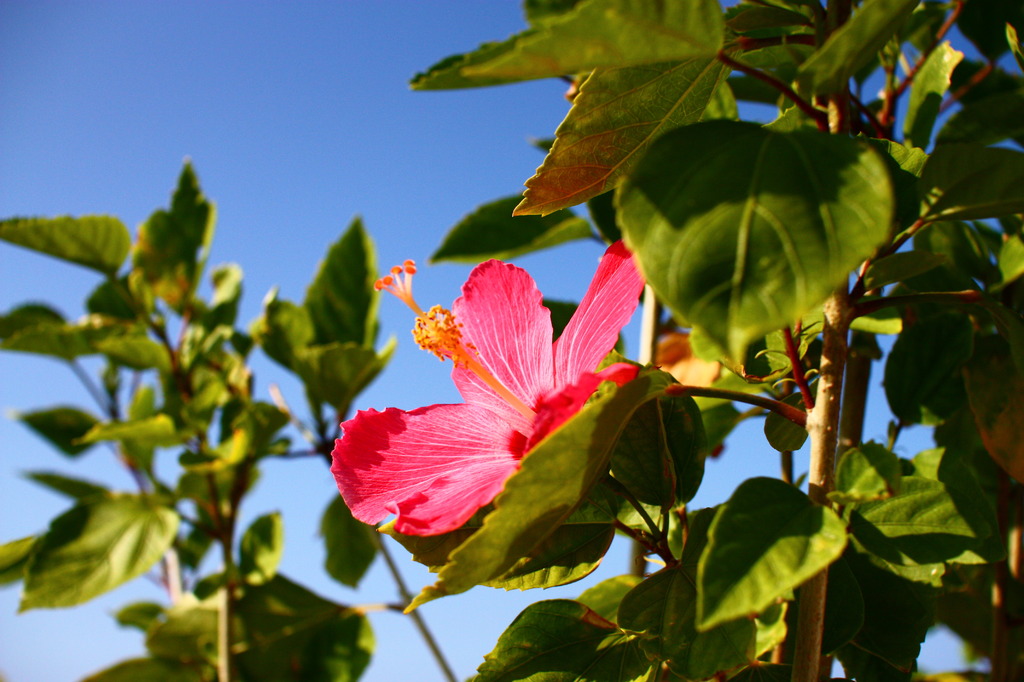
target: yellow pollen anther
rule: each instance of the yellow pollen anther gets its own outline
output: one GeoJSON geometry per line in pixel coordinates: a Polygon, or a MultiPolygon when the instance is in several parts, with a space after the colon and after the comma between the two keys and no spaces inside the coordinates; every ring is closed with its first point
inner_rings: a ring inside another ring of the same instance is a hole
{"type": "Polygon", "coordinates": [[[463,341],[460,325],[452,312],[437,304],[425,313],[412,296],[412,277],[416,272],[415,262],[407,259],[402,265],[392,267],[389,274],[375,281],[374,288],[379,291],[386,290],[404,302],[417,316],[412,333],[415,340],[420,347],[432,353],[442,360],[450,358],[456,366],[468,369],[513,407],[531,421],[536,413],[499,381],[477,358],[478,353],[473,345],[463,341]]]}

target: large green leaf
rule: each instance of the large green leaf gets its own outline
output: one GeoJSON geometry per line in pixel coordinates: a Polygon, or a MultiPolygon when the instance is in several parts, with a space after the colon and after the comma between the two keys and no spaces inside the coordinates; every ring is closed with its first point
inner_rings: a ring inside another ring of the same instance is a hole
{"type": "Polygon", "coordinates": [[[543,680],[547,682],[602,682],[608,680],[619,682],[652,682],[660,671],[644,656],[637,641],[582,604],[569,600],[548,600],[532,604],[518,616],[500,637],[493,651],[486,655],[474,679],[480,682],[511,682],[515,680],[543,680]]]}
{"type": "Polygon", "coordinates": [[[191,163],[186,163],[179,177],[178,185],[172,197],[170,210],[157,210],[140,227],[133,254],[133,263],[156,294],[178,311],[190,300],[197,285],[213,234],[215,221],[215,208],[202,193],[191,163]]]}
{"type": "Polygon", "coordinates": [[[368,347],[373,345],[377,332],[376,314],[379,296],[372,286],[377,276],[375,254],[373,245],[359,218],[355,218],[337,242],[331,246],[314,279],[307,290],[304,305],[309,314],[315,333],[315,343],[350,342],[368,347]]]}
{"type": "Polygon", "coordinates": [[[992,93],[985,97],[963,103],[961,108],[948,119],[939,132],[936,141],[937,145],[964,143],[988,145],[1000,142],[1009,138],[1018,138],[1024,135],[1024,89],[992,93]]]}
{"type": "Polygon", "coordinates": [[[792,323],[820,303],[887,238],[895,204],[885,162],[872,148],[848,138],[811,132],[775,133],[749,123],[712,121],[675,130],[656,141],[626,183],[618,191],[619,218],[628,244],[639,258],[641,269],[662,300],[691,324],[698,326],[733,357],[743,357],[745,348],[756,339],[792,323]]]}
{"type": "Polygon", "coordinates": [[[883,446],[873,442],[866,442],[845,452],[840,459],[836,473],[836,490],[828,493],[828,498],[838,504],[847,505],[887,498],[899,493],[901,482],[901,465],[897,456],[883,446]]]}
{"type": "Polygon", "coordinates": [[[926,206],[924,217],[930,220],[967,220],[988,218],[1024,212],[1024,193],[1020,189],[1024,182],[1024,153],[1002,148],[989,148],[963,144],[949,144],[938,147],[930,156],[923,169],[919,184],[920,195],[926,206]]]}
{"type": "Polygon", "coordinates": [[[425,588],[412,603],[414,607],[448,594],[456,594],[501,576],[554,532],[584,500],[598,479],[606,473],[612,449],[625,424],[640,405],[662,394],[671,381],[669,374],[658,371],[643,373],[638,378],[595,399],[574,417],[550,434],[523,459],[521,468],[506,481],[503,492],[494,500],[495,509],[486,518],[482,527],[452,553],[436,584],[425,588]]]}
{"type": "Polygon", "coordinates": [[[36,303],[27,303],[14,308],[5,314],[0,315],[0,339],[5,339],[22,330],[40,325],[63,325],[65,321],[61,314],[47,305],[36,303]]]}
{"type": "Polygon", "coordinates": [[[330,576],[345,585],[355,588],[375,558],[377,550],[377,544],[373,528],[353,518],[343,499],[339,495],[334,498],[325,511],[320,522],[320,534],[324,539],[326,550],[325,569],[330,576]]]}
{"type": "Polygon", "coordinates": [[[127,229],[119,219],[109,216],[85,216],[79,217],[63,216],[55,218],[13,218],[0,221],[0,239],[96,270],[109,275],[115,274],[125,260],[130,247],[130,236],[127,229]]]}
{"type": "Polygon", "coordinates": [[[627,574],[609,578],[589,588],[579,595],[576,601],[588,607],[603,618],[611,621],[615,620],[619,605],[623,597],[645,578],[631,574],[627,574]]]}
{"type": "Polygon", "coordinates": [[[448,261],[455,262],[477,263],[490,258],[505,260],[527,253],[548,248],[568,241],[592,237],[592,231],[587,221],[568,211],[560,211],[544,217],[534,216],[513,217],[513,211],[520,201],[518,195],[494,201],[479,207],[460,221],[445,237],[444,241],[431,257],[432,262],[448,261]]]}
{"type": "MultiPolygon", "coordinates": [[[[604,556],[614,536],[614,512],[607,509],[608,505],[597,505],[588,503],[576,510],[557,528],[526,555],[514,563],[501,575],[482,584],[497,588],[521,590],[559,586],[581,579],[595,570],[604,556]]],[[[441,570],[448,561],[451,553],[482,527],[486,514],[482,509],[458,530],[438,536],[410,536],[394,532],[392,522],[382,527],[380,531],[393,537],[411,553],[414,560],[425,565],[433,572],[441,570]]]]}
{"type": "Polygon", "coordinates": [[[9,350],[53,356],[67,360],[100,352],[98,347],[99,343],[106,339],[123,335],[125,331],[124,325],[96,315],[91,315],[76,323],[57,324],[46,322],[21,327],[5,338],[0,347],[5,350],[9,350]]]}
{"type": "Polygon", "coordinates": [[[964,374],[969,402],[979,434],[990,456],[1008,473],[1018,481],[1024,482],[1024,421],[1021,417],[1024,412],[1024,376],[1014,364],[1006,344],[997,337],[979,344],[979,350],[965,368],[964,374]]]}
{"type": "Polygon", "coordinates": [[[708,549],[701,559],[698,574],[698,627],[704,629],[758,612],[828,566],[842,553],[847,541],[844,522],[828,509],[814,504],[798,489],[779,480],[757,477],[743,482],[719,511],[709,531],[708,549]]]}
{"type": "Polygon", "coordinates": [[[300,680],[312,682],[355,682],[366,668],[373,650],[373,636],[367,618],[354,610],[325,599],[279,574],[268,583],[247,589],[244,596],[236,605],[236,630],[240,642],[237,660],[247,679],[276,680],[300,680]]]}
{"type": "Polygon", "coordinates": [[[20,610],[73,606],[90,600],[140,575],[152,567],[171,545],[178,527],[178,514],[173,510],[138,496],[120,495],[109,497],[90,497],[55,519],[40,540],[27,568],[20,610]]]}
{"type": "Polygon", "coordinates": [[[919,3],[919,0],[865,0],[849,20],[831,34],[824,44],[808,59],[799,68],[797,80],[801,87],[813,94],[835,92],[844,86],[850,78],[871,61],[890,38],[897,32],[919,3]]]}
{"type": "Polygon", "coordinates": [[[515,210],[516,215],[545,214],[580,203],[616,187],[640,159],[653,140],[670,130],[699,121],[716,87],[728,70],[713,58],[694,58],[687,61],[595,70],[582,85],[567,116],[557,129],[555,143],[534,176],[526,181],[527,190],[522,201],[515,210]]]}
{"type": "Polygon", "coordinates": [[[262,316],[252,323],[251,333],[257,343],[269,357],[288,369],[295,370],[295,357],[298,352],[313,343],[315,334],[311,317],[308,310],[289,301],[277,298],[277,289],[273,288],[264,299],[262,316]]]}
{"type": "Polygon", "coordinates": [[[901,493],[888,499],[859,504],[850,514],[849,523],[850,530],[859,545],[886,562],[900,566],[926,565],[947,561],[974,563],[999,559],[998,554],[980,558],[974,552],[993,530],[982,516],[969,507],[959,509],[944,483],[919,476],[907,476],[902,479],[901,493]]]}
{"type": "Polygon", "coordinates": [[[328,403],[343,415],[347,413],[352,401],[380,372],[388,362],[396,346],[394,338],[378,353],[372,348],[359,345],[353,342],[335,343],[308,347],[297,351],[293,361],[294,368],[304,383],[309,397],[313,404],[328,403]]]}
{"type": "Polygon", "coordinates": [[[239,570],[248,584],[262,584],[272,579],[276,574],[284,549],[284,529],[282,517],[278,511],[258,517],[243,534],[239,549],[240,553],[239,570]]]}
{"type": "Polygon", "coordinates": [[[736,667],[754,659],[755,654],[756,630],[754,621],[745,618],[732,621],[704,631],[698,629],[696,620],[698,595],[697,582],[698,561],[706,546],[708,526],[713,514],[708,509],[690,517],[690,526],[680,565],[665,569],[645,579],[624,597],[618,611],[618,622],[624,629],[645,633],[641,643],[648,656],[667,663],[672,672],[687,679],[702,679],[736,667]]]}
{"type": "Polygon", "coordinates": [[[79,440],[92,428],[100,422],[96,417],[75,407],[59,406],[42,410],[15,414],[16,418],[69,456],[77,456],[90,447],[92,443],[80,443],[79,440]]]}
{"type": "Polygon", "coordinates": [[[0,545],[0,585],[7,585],[23,578],[24,570],[38,539],[32,535],[0,545]]]}
{"type": "Polygon", "coordinates": [[[884,384],[887,399],[894,414],[906,423],[935,423],[948,416],[963,402],[964,395],[960,369],[971,355],[973,347],[973,329],[970,319],[965,315],[952,313],[923,319],[904,330],[894,345],[886,361],[884,384]]]}
{"type": "Polygon", "coordinates": [[[212,665],[217,659],[217,626],[218,612],[214,597],[200,602],[188,593],[184,598],[167,610],[165,619],[156,623],[147,631],[146,646],[150,653],[158,657],[189,662],[202,661],[212,665]]]}
{"type": "Polygon", "coordinates": [[[103,441],[118,441],[133,442],[141,445],[158,447],[175,445],[182,442],[183,438],[178,434],[170,417],[165,414],[159,414],[154,416],[136,420],[117,422],[108,422],[97,424],[77,441],[81,443],[88,444],[103,441]]]}
{"type": "Polygon", "coordinates": [[[943,42],[932,51],[917,74],[912,84],[903,127],[905,145],[922,148],[927,148],[930,142],[932,131],[942,100],[950,85],[950,75],[963,58],[963,53],[955,49],[947,42],[943,42]]]}
{"type": "Polygon", "coordinates": [[[685,2],[662,3],[655,0],[584,0],[571,9],[501,43],[489,43],[473,53],[448,58],[415,78],[412,85],[417,89],[468,87],[537,78],[554,77],[585,72],[600,67],[615,67],[714,56],[723,43],[724,30],[721,8],[715,0],[689,0],[685,2]]]}
{"type": "Polygon", "coordinates": [[[110,494],[110,492],[106,487],[83,479],[45,471],[32,471],[25,473],[25,477],[51,490],[77,500],[82,500],[93,496],[110,494]]]}

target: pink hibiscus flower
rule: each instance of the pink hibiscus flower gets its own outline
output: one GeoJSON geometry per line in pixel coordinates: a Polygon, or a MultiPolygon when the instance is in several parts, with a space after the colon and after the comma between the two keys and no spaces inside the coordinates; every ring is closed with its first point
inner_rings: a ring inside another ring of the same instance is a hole
{"type": "Polygon", "coordinates": [[[595,373],[635,310],[644,283],[627,249],[619,241],[606,251],[584,298],[560,337],[553,344],[550,314],[531,276],[521,268],[492,259],[474,268],[450,312],[437,305],[425,313],[412,299],[411,278],[416,266],[410,260],[376,283],[405,301],[417,314],[414,337],[421,347],[453,362],[452,379],[466,402],[426,406],[408,412],[395,408],[362,411],[342,424],[343,436],[335,442],[332,471],[340,491],[356,519],[373,524],[394,513],[396,531],[413,535],[433,535],[455,530],[496,496],[530,450],[549,433],[578,411],[604,379],[621,384],[636,377],[637,367],[621,362],[595,373]]]}

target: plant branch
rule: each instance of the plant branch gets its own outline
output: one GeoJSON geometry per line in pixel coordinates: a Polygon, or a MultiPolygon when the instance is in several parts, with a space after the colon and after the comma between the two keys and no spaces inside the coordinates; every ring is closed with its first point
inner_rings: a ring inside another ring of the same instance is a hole
{"type": "MultiPolygon", "coordinates": [[[[1010,665],[1008,644],[1009,636],[1009,621],[1007,607],[1007,597],[1009,585],[1009,574],[1007,558],[994,563],[994,575],[991,594],[992,622],[991,649],[988,653],[991,667],[989,678],[990,682],[1009,682],[1010,665]]],[[[1010,522],[1011,483],[1008,475],[1000,469],[997,473],[998,479],[997,516],[1001,539],[1007,539],[1010,522]]]]}
{"type": "Polygon", "coordinates": [[[973,75],[970,79],[954,92],[940,105],[939,110],[940,115],[946,111],[993,72],[996,65],[995,61],[989,61],[973,75]]]}
{"type": "MultiPolygon", "coordinates": [[[[445,658],[432,634],[418,611],[413,611],[408,614],[412,619],[415,626],[423,638],[435,660],[441,669],[444,676],[449,682],[457,682],[457,678],[445,658]]],[[[379,533],[375,532],[377,547],[384,559],[389,571],[393,578],[403,602],[407,605],[412,602],[413,596],[407,586],[400,572],[383,539],[379,533]]]]}
{"type": "Polygon", "coordinates": [[[724,50],[720,50],[717,55],[718,60],[733,69],[750,76],[771,86],[789,99],[799,108],[814,121],[820,130],[828,131],[828,121],[827,114],[814,106],[809,102],[801,97],[787,84],[764,72],[736,60],[729,56],[724,50]]]}
{"type": "Polygon", "coordinates": [[[910,86],[924,64],[956,22],[963,8],[965,0],[956,0],[956,3],[934,36],[932,42],[921,52],[913,66],[902,81],[896,88],[893,96],[898,99],[910,86]]]}
{"type": "Polygon", "coordinates": [[[792,368],[793,378],[799,389],[805,406],[809,413],[814,407],[814,401],[807,381],[799,351],[794,340],[792,331],[790,327],[786,327],[782,332],[786,348],[786,352],[792,368]]]}
{"type": "MultiPolygon", "coordinates": [[[[844,372],[847,349],[847,335],[851,320],[846,289],[844,285],[825,302],[824,309],[823,344],[815,407],[807,419],[807,427],[811,443],[808,479],[808,495],[815,504],[825,506],[829,504],[827,494],[834,488],[834,471],[844,372]]],[[[827,567],[801,586],[792,682],[817,682],[821,665],[821,650],[828,571],[827,567]]]]}
{"type": "Polygon", "coordinates": [[[675,384],[665,388],[666,395],[688,395],[694,397],[703,397],[714,398],[750,404],[776,413],[797,425],[803,427],[807,426],[808,416],[805,412],[783,402],[764,396],[723,389],[675,384]]]}
{"type": "Polygon", "coordinates": [[[910,294],[898,296],[876,298],[860,302],[853,306],[853,317],[859,317],[870,314],[887,307],[902,307],[922,303],[934,303],[956,305],[969,305],[983,302],[983,296],[981,292],[976,290],[964,290],[955,292],[935,292],[910,294]]]}

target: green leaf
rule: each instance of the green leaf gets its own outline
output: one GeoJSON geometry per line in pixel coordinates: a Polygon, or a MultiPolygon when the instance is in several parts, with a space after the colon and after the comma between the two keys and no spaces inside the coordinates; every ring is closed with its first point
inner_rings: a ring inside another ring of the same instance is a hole
{"type": "Polygon", "coordinates": [[[1006,35],[1007,43],[1018,65],[1018,68],[1024,71],[1024,51],[1018,36],[1018,32],[1012,24],[1006,22],[1006,35]]]}
{"type": "Polygon", "coordinates": [[[15,417],[67,455],[74,457],[91,447],[91,443],[82,444],[77,442],[91,429],[99,423],[98,419],[90,414],[73,407],[61,406],[27,413],[15,413],[15,417]]]}
{"type": "Polygon", "coordinates": [[[170,357],[167,349],[143,333],[112,336],[96,341],[93,345],[96,350],[102,353],[115,363],[136,370],[156,369],[160,372],[166,373],[170,372],[170,357]]]}
{"type": "Polygon", "coordinates": [[[815,505],[799,489],[775,479],[756,477],[743,482],[719,511],[709,531],[708,549],[701,559],[698,574],[698,627],[705,629],[735,619],[757,613],[835,561],[846,545],[845,523],[828,509],[815,505]]]}
{"type": "MultiPolygon", "coordinates": [[[[915,234],[913,242],[915,249],[944,256],[952,269],[956,270],[957,274],[985,282],[993,282],[997,279],[996,268],[992,262],[993,258],[992,239],[986,240],[983,226],[959,221],[940,221],[915,234]]],[[[971,287],[971,283],[965,282],[965,288],[971,287]]]]}
{"type": "Polygon", "coordinates": [[[303,381],[312,404],[328,403],[343,415],[347,413],[353,399],[372,382],[388,362],[396,346],[393,337],[379,354],[372,349],[350,342],[313,346],[297,351],[294,360],[294,368],[303,381]]]}
{"type": "Polygon", "coordinates": [[[1002,278],[1001,284],[1005,285],[1015,281],[1024,274],[1024,237],[1018,234],[1009,236],[1002,245],[998,254],[998,265],[1002,278]]]}
{"type": "Polygon", "coordinates": [[[897,456],[884,447],[874,442],[867,442],[848,450],[840,458],[836,473],[836,490],[828,493],[828,498],[840,505],[848,505],[888,498],[899,493],[901,485],[901,465],[897,456]]]}
{"type": "Polygon", "coordinates": [[[307,310],[314,329],[316,344],[342,343],[349,342],[368,347],[373,345],[377,334],[376,316],[379,296],[372,286],[377,277],[374,247],[358,216],[352,221],[344,234],[331,246],[314,279],[308,288],[303,306],[307,310]]]}
{"type": "Polygon", "coordinates": [[[119,219],[109,216],[84,216],[80,217],[62,216],[54,218],[13,218],[0,221],[0,239],[111,275],[115,274],[126,258],[131,242],[128,230],[119,219]]]}
{"type": "Polygon", "coordinates": [[[133,627],[145,632],[165,614],[165,607],[161,604],[153,602],[135,602],[123,607],[115,614],[115,618],[119,625],[126,627],[133,627]]]}
{"type": "Polygon", "coordinates": [[[123,661],[109,668],[84,678],[81,682],[202,682],[206,679],[201,672],[195,665],[162,658],[137,658],[123,661]]]}
{"type": "Polygon", "coordinates": [[[902,281],[928,271],[947,262],[947,258],[942,253],[932,253],[928,251],[906,251],[893,254],[872,262],[864,276],[864,286],[865,290],[879,289],[890,284],[902,281]]]}
{"type": "Polygon", "coordinates": [[[131,442],[144,446],[163,447],[175,445],[181,443],[183,439],[177,432],[171,418],[165,414],[159,414],[152,417],[128,421],[99,423],[92,427],[84,436],[80,438],[78,442],[89,444],[102,441],[118,441],[131,442]]]}
{"type": "Polygon", "coordinates": [[[284,525],[279,511],[258,517],[245,532],[241,539],[239,569],[246,582],[251,585],[264,584],[275,576],[284,550],[284,525]]]}
{"type": "Polygon", "coordinates": [[[963,58],[963,53],[955,49],[946,41],[937,46],[929,55],[912,82],[903,129],[905,138],[904,143],[908,146],[928,148],[933,128],[943,99],[950,86],[950,75],[963,58]]]}
{"type": "Polygon", "coordinates": [[[620,223],[647,279],[667,305],[693,325],[701,328],[733,357],[743,357],[746,346],[767,333],[791,324],[822,302],[849,273],[887,239],[894,201],[884,161],[873,149],[848,138],[811,132],[775,133],[749,123],[714,121],[678,129],[657,140],[617,196],[620,223]]]}
{"type": "MultiPolygon", "coordinates": [[[[901,578],[875,566],[864,556],[855,552],[847,552],[845,557],[847,564],[855,576],[864,600],[864,624],[853,641],[856,647],[881,658],[894,667],[907,671],[911,670],[929,628],[934,622],[934,590],[928,586],[901,578]]],[[[839,657],[846,661],[842,651],[839,657]]]]}
{"type": "Polygon", "coordinates": [[[791,26],[808,25],[809,21],[808,17],[797,11],[780,7],[741,4],[728,9],[726,13],[726,26],[736,32],[758,31],[758,30],[791,26]]]}
{"type": "Polygon", "coordinates": [[[587,221],[567,211],[560,211],[544,217],[536,216],[513,217],[513,210],[521,201],[517,195],[485,204],[464,218],[448,232],[442,244],[431,257],[431,262],[447,261],[452,262],[477,263],[490,258],[506,260],[523,254],[548,248],[573,240],[589,238],[593,233],[587,221]]]}
{"type": "Polygon", "coordinates": [[[365,616],[339,604],[328,601],[279,574],[266,584],[248,588],[236,607],[240,622],[239,641],[244,644],[237,660],[245,679],[278,680],[307,680],[311,682],[327,682],[337,680],[357,680],[367,665],[373,649],[373,634],[365,616]]]}
{"type": "Polygon", "coordinates": [[[92,292],[86,301],[86,306],[89,313],[96,315],[101,315],[127,321],[134,321],[138,315],[126,298],[130,289],[127,276],[118,279],[108,278],[101,282],[92,292]]]}
{"type": "Polygon", "coordinates": [[[693,572],[678,567],[663,570],[648,577],[624,597],[619,608],[619,624],[625,629],[643,633],[648,637],[641,640],[641,645],[648,656],[666,662],[674,673],[688,679],[702,679],[745,663],[753,658],[756,636],[754,622],[746,619],[733,621],[703,632],[697,630],[695,620],[697,597],[693,572]]]}
{"type": "Polygon", "coordinates": [[[25,567],[29,560],[37,542],[37,538],[33,536],[23,538],[5,543],[0,546],[0,585],[5,585],[22,579],[25,567]]]}
{"type": "Polygon", "coordinates": [[[828,93],[837,91],[844,86],[851,77],[870,62],[906,21],[920,0],[865,0],[849,20],[832,33],[823,45],[801,65],[798,71],[797,81],[801,88],[812,94],[828,93]]]}
{"type": "Polygon", "coordinates": [[[151,654],[158,657],[188,662],[203,661],[211,664],[215,662],[217,657],[217,625],[218,611],[212,600],[200,602],[188,594],[185,598],[167,610],[165,620],[154,625],[147,633],[146,646],[151,654]]]}
{"type": "Polygon", "coordinates": [[[1008,47],[1004,26],[1008,23],[1018,26],[1024,25],[1024,7],[1016,0],[989,0],[973,5],[966,3],[957,20],[957,26],[981,53],[994,61],[1006,52],[1008,47]]]}
{"type": "MultiPolygon", "coordinates": [[[[899,566],[918,566],[949,561],[965,563],[979,563],[987,559],[971,554],[992,531],[985,518],[970,508],[958,508],[945,485],[940,482],[918,476],[904,476],[902,481],[900,494],[887,499],[862,503],[850,512],[849,524],[850,530],[857,543],[872,554],[891,564],[899,566]]],[[[999,560],[993,554],[987,560],[999,560]]]]}
{"type": "Polygon", "coordinates": [[[158,297],[163,299],[173,308],[180,311],[192,297],[199,280],[206,254],[213,236],[215,220],[215,208],[202,193],[191,163],[186,163],[179,177],[178,184],[172,196],[170,210],[157,210],[140,227],[133,254],[133,264],[158,297]]]}
{"type": "Polygon", "coordinates": [[[151,568],[171,545],[178,527],[178,515],[174,510],[137,496],[120,495],[110,497],[88,498],[52,521],[27,566],[24,589],[19,610],[65,607],[83,603],[140,575],[151,568]]]}
{"type": "Polygon", "coordinates": [[[756,638],[756,626],[752,620],[738,619],[704,631],[698,629],[696,622],[698,593],[697,586],[698,561],[706,550],[708,529],[714,515],[713,510],[701,510],[688,516],[688,530],[679,565],[660,571],[645,579],[623,598],[618,614],[618,622],[623,629],[645,633],[641,645],[649,657],[666,662],[672,672],[688,679],[709,677],[717,672],[733,668],[754,658],[756,638]]]}
{"type": "Polygon", "coordinates": [[[242,292],[242,282],[243,274],[241,268],[235,264],[227,264],[216,267],[211,276],[214,292],[211,302],[213,306],[203,314],[201,322],[206,328],[211,329],[220,325],[234,326],[237,316],[238,308],[242,292]]]}
{"type": "Polygon", "coordinates": [[[5,339],[22,330],[40,325],[63,325],[65,321],[62,315],[51,307],[42,304],[28,303],[17,307],[5,314],[0,316],[0,339],[5,339]]]}
{"type": "Polygon", "coordinates": [[[50,472],[36,471],[25,473],[27,478],[47,488],[76,500],[82,500],[93,496],[110,494],[109,490],[104,486],[81,479],[50,472]]]}
{"type": "Polygon", "coordinates": [[[1013,363],[1007,344],[997,336],[980,342],[977,352],[964,369],[965,383],[970,406],[978,431],[989,455],[1009,474],[1019,482],[1024,482],[1024,423],[1021,418],[1024,411],[1024,375],[1013,363]]]}
{"type": "MultiPolygon", "coordinates": [[[[795,451],[802,447],[808,436],[806,428],[794,423],[774,412],[770,412],[767,416],[764,423],[764,434],[770,445],[780,452],[795,451]]],[[[782,402],[801,410],[805,411],[801,394],[797,391],[785,398],[782,402]]]]}
{"type": "Polygon", "coordinates": [[[313,343],[315,334],[311,316],[306,308],[277,298],[277,289],[273,288],[263,300],[263,315],[253,323],[251,331],[255,341],[269,357],[284,367],[295,371],[295,357],[298,352],[313,343]]]}
{"type": "Polygon", "coordinates": [[[1019,192],[1024,180],[1024,154],[1009,149],[980,147],[972,145],[950,144],[938,147],[930,156],[922,172],[919,185],[920,196],[927,206],[923,217],[929,220],[961,220],[982,219],[1024,212],[1024,193],[1019,192]]]}
{"type": "Polygon", "coordinates": [[[6,338],[0,346],[2,349],[33,353],[53,356],[68,360],[81,356],[98,353],[97,343],[106,338],[124,333],[125,329],[123,325],[98,316],[90,316],[81,321],[73,324],[54,324],[46,323],[23,327],[6,338]]]}
{"type": "Polygon", "coordinates": [[[579,595],[576,601],[586,606],[603,618],[610,621],[614,621],[622,598],[645,578],[636,575],[628,574],[609,578],[589,588],[579,595]]]}
{"type": "Polygon", "coordinates": [[[662,414],[658,401],[650,401],[637,409],[620,436],[613,452],[610,464],[612,475],[640,502],[658,506],[664,511],[673,506],[676,498],[676,473],[668,446],[662,414]]]}
{"type": "Polygon", "coordinates": [[[1015,90],[995,92],[989,95],[963,103],[960,109],[949,118],[940,130],[936,140],[937,145],[968,143],[979,145],[991,145],[1011,138],[1015,139],[1024,134],[1024,88],[1015,90]]]}
{"type": "Polygon", "coordinates": [[[618,186],[654,140],[670,130],[699,121],[717,86],[727,73],[726,67],[713,58],[695,58],[687,61],[595,70],[582,85],[565,120],[558,126],[554,145],[535,175],[526,181],[527,190],[522,201],[515,209],[516,216],[532,214],[545,215],[583,202],[618,186]]]}
{"type": "Polygon", "coordinates": [[[344,501],[339,495],[334,498],[325,511],[320,522],[319,532],[324,539],[326,550],[325,569],[332,578],[345,585],[355,588],[374,560],[377,550],[377,542],[373,528],[353,518],[344,501]]]}
{"type": "Polygon", "coordinates": [[[933,424],[950,415],[963,401],[964,397],[960,369],[971,355],[973,348],[973,328],[969,317],[954,312],[920,320],[902,332],[896,341],[886,361],[884,383],[887,400],[894,414],[906,424],[933,424]]]}
{"type": "MultiPolygon", "coordinates": [[[[864,623],[865,605],[857,580],[844,557],[841,557],[829,567],[826,598],[826,608],[822,644],[822,654],[831,654],[855,637],[860,631],[864,623]]],[[[797,604],[790,605],[794,610],[798,607],[800,592],[797,591],[797,604]]]]}
{"type": "Polygon", "coordinates": [[[461,593],[476,585],[498,578],[536,547],[564,522],[583,501],[598,479],[606,473],[612,449],[619,435],[633,413],[640,405],[662,394],[672,380],[666,373],[656,371],[641,374],[638,378],[595,399],[576,415],[549,435],[523,459],[521,468],[506,481],[503,492],[494,500],[495,509],[486,518],[482,528],[454,551],[435,585],[426,587],[411,604],[410,609],[445,595],[461,593]]]}
{"type": "Polygon", "coordinates": [[[486,44],[474,53],[448,58],[414,79],[412,87],[416,89],[467,87],[538,78],[556,77],[589,71],[601,67],[616,67],[714,56],[723,43],[724,29],[720,5],[712,0],[691,0],[685,3],[660,3],[653,0],[585,0],[566,12],[503,42],[486,44]]]}
{"type": "Polygon", "coordinates": [[[532,679],[560,682],[610,680],[618,682],[651,682],[657,672],[641,651],[637,641],[620,631],[615,626],[582,604],[569,600],[546,600],[529,605],[503,633],[495,646],[478,669],[477,682],[507,682],[532,679]]]}

